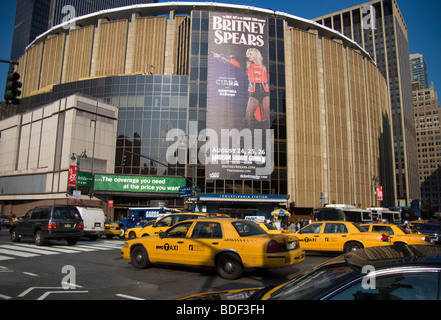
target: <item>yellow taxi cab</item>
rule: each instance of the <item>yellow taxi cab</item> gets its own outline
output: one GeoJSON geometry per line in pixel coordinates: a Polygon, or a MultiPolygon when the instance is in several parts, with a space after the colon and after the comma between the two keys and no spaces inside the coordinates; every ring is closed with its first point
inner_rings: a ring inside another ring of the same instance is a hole
{"type": "Polygon", "coordinates": [[[121,237],[121,236],[124,231],[125,230],[121,230],[121,229],[116,223],[108,222],[110,221],[105,221],[105,229],[106,237],[107,239],[111,239],[115,236],[121,237]]]}
{"type": "Polygon", "coordinates": [[[271,234],[279,234],[292,233],[288,230],[281,230],[277,229],[277,227],[271,224],[264,222],[256,222],[258,225],[268,233],[271,234]]]}
{"type": "Polygon", "coordinates": [[[411,233],[404,228],[393,224],[374,223],[372,224],[362,224],[361,226],[368,230],[370,232],[379,232],[388,233],[392,243],[405,243],[409,245],[434,244],[431,242],[430,235],[415,234],[411,233]]]}
{"type": "Polygon", "coordinates": [[[298,239],[295,235],[269,234],[253,222],[241,219],[225,218],[206,218],[182,221],[176,224],[165,232],[161,232],[159,235],[134,239],[126,241],[121,250],[122,257],[131,261],[133,266],[140,269],[150,267],[152,262],[169,263],[193,266],[202,266],[215,267],[220,276],[230,280],[239,278],[243,273],[245,267],[262,268],[277,268],[291,266],[302,262],[305,257],[304,250],[300,248],[298,239]]]}
{"type": "MultiPolygon", "coordinates": [[[[124,237],[131,239],[159,234],[160,232],[164,232],[172,226],[177,223],[181,221],[193,219],[203,218],[207,217],[208,213],[174,213],[165,216],[156,221],[151,221],[147,223],[140,227],[131,228],[126,231],[124,237]]],[[[225,214],[215,214],[216,216],[223,217],[230,217],[225,214]]]]}
{"type": "Polygon", "coordinates": [[[325,251],[348,252],[363,248],[392,245],[388,233],[368,232],[356,223],[345,221],[323,221],[312,223],[299,230],[296,234],[300,241],[301,247],[306,250],[315,251],[325,251]]]}

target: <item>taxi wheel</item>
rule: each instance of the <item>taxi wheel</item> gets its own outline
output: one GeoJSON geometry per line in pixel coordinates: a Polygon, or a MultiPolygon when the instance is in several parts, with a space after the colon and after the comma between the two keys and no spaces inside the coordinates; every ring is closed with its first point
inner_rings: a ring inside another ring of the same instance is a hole
{"type": "Polygon", "coordinates": [[[132,239],[136,238],[136,233],[132,231],[130,232],[128,237],[130,238],[128,239],[132,239]]]}
{"type": "Polygon", "coordinates": [[[144,269],[150,266],[150,261],[148,257],[148,254],[144,247],[140,246],[136,246],[131,252],[131,261],[134,267],[138,269],[144,269]]]}
{"type": "Polygon", "coordinates": [[[358,250],[363,248],[363,245],[357,242],[350,242],[345,245],[344,250],[345,253],[349,253],[349,252],[358,250]]]}
{"type": "Polygon", "coordinates": [[[239,278],[244,272],[244,268],[240,259],[236,254],[232,253],[224,253],[216,259],[216,265],[217,271],[220,276],[225,279],[232,280],[239,278]]]}

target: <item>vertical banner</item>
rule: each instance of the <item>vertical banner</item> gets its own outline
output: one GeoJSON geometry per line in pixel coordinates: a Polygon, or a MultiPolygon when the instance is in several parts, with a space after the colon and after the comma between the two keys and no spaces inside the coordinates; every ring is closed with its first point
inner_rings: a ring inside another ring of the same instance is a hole
{"type": "Polygon", "coordinates": [[[267,149],[272,147],[270,124],[270,108],[268,30],[268,22],[266,18],[228,13],[210,12],[209,41],[207,116],[207,130],[211,142],[207,143],[206,179],[249,180],[268,180],[271,172],[272,160],[272,151],[267,149]]]}
{"type": "Polygon", "coordinates": [[[377,186],[376,189],[377,201],[383,201],[383,187],[381,186],[377,186]]]}
{"type": "Polygon", "coordinates": [[[71,165],[70,164],[68,179],[68,187],[76,188],[77,170],[77,166],[71,165]]]}

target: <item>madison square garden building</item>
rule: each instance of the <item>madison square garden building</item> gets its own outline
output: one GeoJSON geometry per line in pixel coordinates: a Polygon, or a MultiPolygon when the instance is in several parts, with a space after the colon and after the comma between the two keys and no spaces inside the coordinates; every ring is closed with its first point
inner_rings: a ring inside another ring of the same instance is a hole
{"type": "Polygon", "coordinates": [[[276,208],[288,208],[296,214],[306,214],[327,203],[348,204],[363,207],[395,205],[394,166],[390,120],[390,103],[386,82],[368,53],[350,39],[335,31],[311,21],[285,13],[245,6],[201,3],[156,3],[112,9],[80,17],[51,29],[37,38],[19,59],[18,71],[23,83],[21,103],[17,110],[5,105],[0,123],[2,164],[0,168],[1,200],[7,210],[15,211],[19,207],[43,199],[70,202],[74,188],[81,190],[81,201],[99,201],[105,206],[112,199],[116,211],[135,206],[164,206],[184,209],[190,200],[199,211],[230,213],[234,216],[270,214],[276,208]],[[69,180],[77,157],[82,161],[77,186],[69,180]],[[377,199],[376,190],[381,185],[384,199],[377,199]],[[31,183],[37,175],[43,183],[31,183]],[[87,159],[80,156],[82,150],[87,150],[87,159]],[[181,195],[192,188],[193,194],[181,195]],[[44,142],[50,136],[53,143],[44,142]]]}

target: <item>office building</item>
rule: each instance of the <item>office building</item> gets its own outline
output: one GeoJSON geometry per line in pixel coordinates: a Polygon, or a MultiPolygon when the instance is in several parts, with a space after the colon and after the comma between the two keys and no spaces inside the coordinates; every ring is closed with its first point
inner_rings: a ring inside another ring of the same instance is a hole
{"type": "Polygon", "coordinates": [[[413,103],[415,119],[415,126],[417,137],[418,158],[421,195],[421,201],[430,204],[434,211],[441,211],[441,143],[440,108],[438,96],[433,84],[428,88],[423,88],[419,82],[413,82],[413,103]]]}
{"type": "MultiPolygon", "coordinates": [[[[240,217],[251,215],[269,215],[274,209],[287,207],[295,215],[305,214],[308,220],[314,208],[328,203],[351,204],[365,208],[376,204],[375,185],[383,186],[384,198],[380,205],[396,206],[390,104],[387,82],[370,56],[360,45],[337,32],[310,21],[282,12],[245,6],[209,3],[182,3],[146,4],[104,11],[78,18],[76,29],[67,30],[59,26],[36,38],[19,59],[18,69],[23,81],[23,97],[18,112],[25,113],[79,93],[118,108],[117,134],[106,135],[110,145],[116,141],[114,153],[115,166],[106,173],[115,178],[99,178],[106,181],[126,181],[125,185],[113,185],[111,190],[81,187],[82,197],[113,201],[115,215],[131,206],[152,206],[159,201],[169,207],[184,209],[188,202],[196,202],[196,210],[225,213],[240,217]],[[155,188],[137,184],[143,181],[164,181],[185,176],[184,183],[194,191],[190,197],[173,188],[155,188]],[[377,177],[377,184],[371,178],[377,177]]],[[[15,155],[8,158],[15,171],[0,171],[1,176],[13,179],[44,170],[34,162],[24,167],[14,162],[23,150],[17,147],[15,155]]],[[[25,202],[29,196],[3,192],[0,201],[7,201],[12,197],[25,202]]],[[[59,175],[68,175],[69,165],[64,161],[59,175]]],[[[9,114],[0,128],[8,128],[9,114]]],[[[66,185],[65,192],[71,195],[71,189],[66,185]]],[[[60,121],[53,126],[63,126],[60,121]]]]}
{"type": "Polygon", "coordinates": [[[416,139],[412,103],[412,93],[409,61],[409,51],[407,27],[396,0],[376,0],[313,19],[315,21],[323,25],[336,30],[360,44],[370,55],[387,81],[390,95],[395,155],[396,185],[397,198],[401,206],[409,205],[413,199],[420,199],[420,194],[418,186],[418,164],[416,152],[416,139]]]}
{"type": "Polygon", "coordinates": [[[422,89],[428,89],[429,87],[428,75],[427,66],[425,61],[423,55],[422,55],[418,53],[414,54],[411,54],[409,60],[410,60],[411,76],[412,81],[419,81],[422,89]]]}

